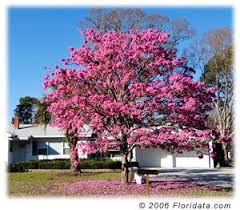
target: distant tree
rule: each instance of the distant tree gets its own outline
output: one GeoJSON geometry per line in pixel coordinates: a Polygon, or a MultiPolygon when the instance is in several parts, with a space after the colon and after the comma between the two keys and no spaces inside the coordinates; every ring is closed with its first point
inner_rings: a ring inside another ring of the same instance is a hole
{"type": "Polygon", "coordinates": [[[47,110],[48,105],[47,104],[43,102],[43,100],[34,97],[26,96],[25,97],[21,97],[19,100],[19,103],[14,111],[15,116],[18,116],[20,119],[20,123],[25,124],[40,124],[45,126],[49,123],[51,119],[51,115],[47,110]]]}
{"type": "Polygon", "coordinates": [[[131,8],[127,9],[119,8],[109,10],[99,8],[89,9],[88,15],[84,20],[80,21],[80,28],[87,28],[91,27],[95,30],[104,32],[113,31],[118,32],[123,31],[125,32],[131,29],[143,29],[152,28],[157,29],[168,32],[170,35],[168,42],[169,47],[174,48],[178,44],[183,41],[190,38],[194,35],[195,31],[188,21],[183,18],[179,18],[170,20],[167,16],[164,16],[160,14],[148,14],[141,9],[137,8],[131,8]]]}
{"type": "Polygon", "coordinates": [[[86,27],[90,27],[96,30],[99,30],[104,32],[113,31],[117,32],[122,31],[128,31],[131,29],[136,28],[140,29],[141,28],[147,28],[160,27],[167,22],[168,22],[168,18],[166,16],[162,16],[158,14],[151,15],[147,15],[143,10],[139,9],[132,8],[130,9],[120,9],[120,8],[109,10],[111,11],[107,11],[104,9],[99,9],[95,8],[93,9],[89,9],[89,11],[88,16],[84,18],[86,19],[80,21],[81,27],[82,28],[86,27]]]}
{"type": "Polygon", "coordinates": [[[29,124],[33,123],[34,119],[34,114],[36,110],[36,104],[38,101],[38,99],[34,97],[26,96],[25,97],[21,97],[19,100],[19,104],[16,107],[14,111],[15,116],[18,116],[20,121],[20,123],[25,124],[29,124]]]}
{"type": "Polygon", "coordinates": [[[205,66],[203,74],[201,79],[211,86],[216,87],[216,101],[214,102],[215,108],[210,116],[210,121],[213,127],[217,126],[216,127],[220,134],[219,138],[222,140],[224,139],[226,141],[221,141],[224,153],[224,159],[226,163],[229,161],[228,155],[227,155],[229,144],[231,141],[234,132],[233,127],[233,107],[234,103],[233,82],[233,76],[232,47],[228,47],[222,54],[217,55],[210,60],[205,66]]]}
{"type": "Polygon", "coordinates": [[[219,133],[218,138],[222,145],[224,152],[224,156],[225,162],[228,162],[228,157],[227,153],[233,134],[233,107],[234,101],[233,82],[233,59],[232,36],[232,32],[227,28],[218,28],[220,29],[211,30],[204,34],[201,40],[194,43],[193,47],[190,47],[191,51],[188,51],[189,65],[193,66],[194,68],[198,67],[202,71],[201,80],[205,82],[208,86],[216,88],[216,99],[214,102],[215,109],[211,113],[209,116],[209,122],[212,127],[217,129],[219,133]]]}
{"type": "Polygon", "coordinates": [[[36,105],[36,109],[37,109],[35,114],[34,117],[34,123],[37,124],[44,125],[44,126],[46,130],[46,126],[50,123],[51,119],[51,114],[46,110],[48,109],[48,105],[47,104],[42,101],[44,100],[39,100],[36,105]]]}
{"type": "Polygon", "coordinates": [[[166,29],[170,35],[169,44],[171,48],[173,48],[177,45],[186,40],[192,38],[195,33],[195,30],[191,25],[188,20],[187,20],[183,18],[177,18],[172,20],[166,25],[166,29]]]}

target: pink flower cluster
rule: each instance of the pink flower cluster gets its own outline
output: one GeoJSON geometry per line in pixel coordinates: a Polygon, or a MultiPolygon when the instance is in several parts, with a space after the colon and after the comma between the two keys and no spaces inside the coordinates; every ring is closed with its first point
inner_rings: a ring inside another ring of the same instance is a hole
{"type": "Polygon", "coordinates": [[[84,124],[89,124],[98,136],[98,141],[94,143],[87,143],[85,148],[81,148],[86,152],[105,151],[110,147],[119,147],[127,141],[128,144],[137,144],[141,146],[151,146],[160,145],[167,149],[174,148],[190,150],[193,146],[206,146],[211,137],[206,121],[208,113],[212,108],[212,102],[214,94],[214,90],[206,87],[202,82],[193,81],[190,75],[181,73],[177,70],[185,67],[185,58],[177,58],[176,51],[168,49],[165,45],[169,35],[158,30],[132,30],[128,32],[95,32],[91,29],[84,31],[85,41],[80,48],[71,48],[69,58],[63,60],[65,65],[56,67],[54,71],[44,79],[44,87],[49,89],[45,102],[50,105],[48,110],[53,114],[53,124],[63,130],[68,129],[73,135],[79,135],[81,128],[84,124]]]}

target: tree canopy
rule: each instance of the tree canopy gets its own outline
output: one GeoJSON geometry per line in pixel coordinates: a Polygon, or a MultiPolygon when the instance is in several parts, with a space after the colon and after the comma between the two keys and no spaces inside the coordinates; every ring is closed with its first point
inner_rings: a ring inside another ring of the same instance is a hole
{"type": "Polygon", "coordinates": [[[116,147],[120,149],[123,165],[128,161],[127,157],[135,146],[159,146],[167,150],[174,152],[185,150],[194,150],[194,148],[207,146],[210,139],[211,130],[207,125],[208,112],[212,109],[211,105],[215,89],[207,88],[203,82],[192,81],[191,75],[187,70],[185,58],[177,58],[176,50],[167,48],[166,44],[170,34],[157,30],[150,29],[138,30],[132,30],[125,32],[95,32],[91,29],[87,29],[84,33],[85,39],[84,44],[79,48],[70,48],[70,58],[63,59],[63,66],[56,66],[51,74],[47,75],[44,80],[44,87],[49,89],[45,102],[49,105],[48,110],[53,116],[53,124],[75,136],[79,136],[82,126],[87,123],[98,136],[97,140],[80,146],[83,151],[94,152],[98,150],[104,151],[111,147],[116,147]]]}
{"type": "Polygon", "coordinates": [[[147,29],[149,28],[156,29],[167,32],[171,35],[168,39],[168,47],[173,48],[181,42],[192,37],[195,33],[195,30],[187,20],[183,18],[179,18],[171,19],[169,17],[162,15],[158,13],[154,14],[148,14],[141,9],[137,8],[128,8],[126,9],[122,8],[118,8],[110,10],[103,9],[98,8],[89,9],[88,15],[84,19],[80,21],[80,28],[83,29],[91,27],[95,30],[100,31],[107,32],[111,31],[120,32],[126,32],[132,29],[147,29]]]}
{"type": "Polygon", "coordinates": [[[14,115],[19,117],[19,119],[20,123],[25,124],[34,124],[32,123],[38,124],[42,124],[46,125],[50,122],[51,118],[51,114],[47,111],[47,104],[42,101],[42,99],[39,99],[35,97],[25,96],[26,97],[22,97],[19,99],[19,103],[14,111],[14,115]]]}
{"type": "Polygon", "coordinates": [[[36,107],[36,103],[38,102],[38,99],[34,97],[26,96],[25,97],[21,97],[19,100],[19,104],[17,105],[15,110],[14,111],[15,116],[18,116],[19,118],[20,123],[25,124],[29,124],[33,123],[33,120],[36,107]]]}

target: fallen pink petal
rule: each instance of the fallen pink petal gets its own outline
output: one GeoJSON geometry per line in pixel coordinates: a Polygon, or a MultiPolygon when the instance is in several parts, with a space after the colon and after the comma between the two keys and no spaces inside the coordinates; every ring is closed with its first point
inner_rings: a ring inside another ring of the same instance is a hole
{"type": "MultiPolygon", "coordinates": [[[[65,193],[75,195],[80,194],[83,196],[113,196],[136,195],[140,195],[145,196],[146,184],[137,185],[136,183],[131,183],[127,185],[122,184],[120,181],[114,181],[98,180],[94,181],[92,180],[90,181],[83,181],[72,183],[68,183],[64,184],[65,193]]],[[[221,190],[224,188],[222,187],[201,184],[197,184],[192,182],[174,181],[155,181],[150,183],[150,195],[156,196],[164,191],[168,190],[185,189],[195,189],[200,188],[204,190],[221,190]]]]}

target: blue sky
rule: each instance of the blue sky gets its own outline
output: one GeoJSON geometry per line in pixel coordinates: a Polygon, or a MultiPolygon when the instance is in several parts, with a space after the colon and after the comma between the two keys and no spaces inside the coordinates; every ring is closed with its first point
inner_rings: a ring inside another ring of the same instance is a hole
{"type": "MultiPolygon", "coordinates": [[[[51,66],[59,62],[60,58],[68,56],[68,47],[77,47],[81,45],[81,37],[78,29],[80,20],[84,18],[88,12],[88,8],[39,8],[12,7],[8,9],[8,122],[13,115],[13,111],[18,103],[20,97],[26,96],[43,97],[42,82],[42,78],[48,72],[43,68],[46,66],[51,66]]],[[[231,8],[185,8],[181,7],[171,8],[148,8],[141,8],[147,13],[157,13],[168,16],[170,19],[177,18],[186,18],[197,31],[197,36],[201,36],[201,34],[208,30],[223,27],[232,28],[232,12],[231,8]]]]}

